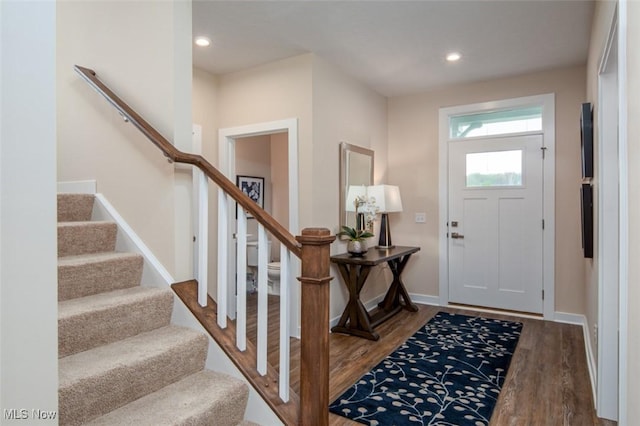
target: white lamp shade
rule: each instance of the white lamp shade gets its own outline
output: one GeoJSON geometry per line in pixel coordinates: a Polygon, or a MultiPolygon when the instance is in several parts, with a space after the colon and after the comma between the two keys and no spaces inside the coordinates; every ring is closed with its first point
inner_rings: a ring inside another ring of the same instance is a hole
{"type": "Polygon", "coordinates": [[[358,197],[367,197],[367,187],[363,185],[351,185],[348,189],[346,200],[346,211],[351,212],[356,212],[356,207],[355,202],[358,197]]]}
{"type": "Polygon", "coordinates": [[[391,185],[376,185],[368,187],[367,192],[368,197],[374,197],[376,206],[378,206],[380,214],[381,213],[401,212],[403,209],[400,194],[399,187],[391,185]]]}

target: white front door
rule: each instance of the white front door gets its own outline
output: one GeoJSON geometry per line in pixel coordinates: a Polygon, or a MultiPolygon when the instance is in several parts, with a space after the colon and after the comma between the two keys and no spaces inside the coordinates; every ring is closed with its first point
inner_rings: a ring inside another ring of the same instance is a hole
{"type": "Polygon", "coordinates": [[[453,141],[449,143],[449,184],[448,251],[449,301],[456,303],[534,313],[543,313],[543,135],[527,135],[523,136],[453,141]]]}

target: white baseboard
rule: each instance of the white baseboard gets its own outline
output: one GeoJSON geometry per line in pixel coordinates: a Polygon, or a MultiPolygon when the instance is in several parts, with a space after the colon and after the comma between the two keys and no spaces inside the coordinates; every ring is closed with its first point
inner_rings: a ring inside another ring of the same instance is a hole
{"type": "Polygon", "coordinates": [[[86,180],[84,181],[74,181],[58,182],[57,187],[57,192],[62,193],[92,194],[95,194],[97,191],[97,185],[95,180],[86,180]]]}
{"type": "Polygon", "coordinates": [[[591,384],[594,406],[597,406],[596,400],[597,396],[596,390],[597,386],[597,369],[593,350],[589,333],[589,328],[587,320],[584,315],[559,312],[555,312],[554,319],[555,322],[567,323],[582,326],[583,332],[588,370],[591,384]]]}
{"type": "Polygon", "coordinates": [[[410,296],[411,300],[415,303],[420,304],[436,306],[441,306],[440,299],[438,296],[435,296],[419,294],[411,293],[410,296]]]}

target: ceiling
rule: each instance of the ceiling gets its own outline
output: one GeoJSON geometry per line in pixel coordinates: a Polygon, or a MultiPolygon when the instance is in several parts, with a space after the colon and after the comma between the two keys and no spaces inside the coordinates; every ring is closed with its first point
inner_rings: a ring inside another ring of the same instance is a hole
{"type": "Polygon", "coordinates": [[[215,74],[225,74],[296,55],[312,52],[386,96],[402,95],[460,83],[504,77],[542,70],[586,63],[594,2],[578,0],[517,0],[501,1],[485,0],[343,1],[205,1],[193,0],[193,35],[206,35],[213,43],[207,48],[193,47],[193,65],[215,74]],[[444,58],[449,51],[461,52],[463,58],[455,63],[447,63],[444,58]]]}

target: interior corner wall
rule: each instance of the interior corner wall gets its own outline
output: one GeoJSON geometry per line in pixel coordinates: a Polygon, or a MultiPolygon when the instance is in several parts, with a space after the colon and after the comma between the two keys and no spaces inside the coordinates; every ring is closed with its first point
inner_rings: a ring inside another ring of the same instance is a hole
{"type": "MultiPolygon", "coordinates": [[[[387,153],[387,98],[374,91],[355,79],[345,74],[332,65],[314,55],[313,64],[313,181],[311,189],[313,196],[313,225],[327,228],[334,232],[339,232],[339,143],[346,142],[374,150],[374,183],[396,183],[388,180],[387,153]]],[[[348,300],[348,293],[336,268],[332,267],[330,319],[340,316],[348,300]]],[[[366,302],[386,292],[390,276],[386,268],[376,268],[371,274],[361,294],[361,299],[366,302]]],[[[346,242],[338,240],[330,247],[333,254],[346,252],[346,242]]],[[[368,242],[372,245],[376,243],[373,238],[368,242]]]]}
{"type": "Polygon", "coordinates": [[[420,261],[407,266],[404,276],[409,293],[436,296],[439,292],[439,252],[438,221],[447,219],[439,217],[439,150],[438,116],[440,108],[549,93],[555,93],[556,111],[556,184],[555,289],[556,311],[581,314],[585,312],[584,281],[584,261],[581,250],[579,183],[581,179],[579,117],[581,103],[585,100],[586,75],[584,65],[512,77],[467,84],[411,95],[389,98],[389,142],[388,159],[389,181],[400,186],[403,196],[403,212],[395,215],[393,225],[394,241],[401,241],[405,244],[419,246],[423,249],[418,253],[420,261]],[[427,224],[414,223],[414,212],[426,212],[427,224]]]}
{"type": "Polygon", "coordinates": [[[175,137],[176,126],[185,127],[176,121],[180,108],[192,108],[182,97],[175,94],[178,89],[174,47],[179,32],[184,30],[179,24],[178,13],[172,2],[125,2],[98,1],[94,2],[57,2],[57,89],[58,181],[96,179],[99,191],[105,195],[171,273],[175,272],[175,226],[174,168],[154,145],[130,124],[124,122],[115,109],[85,83],[72,69],[75,64],[94,69],[99,78],[170,141],[175,137]]]}
{"type": "Polygon", "coordinates": [[[58,418],[38,421],[32,410],[58,412],[57,270],[55,126],[56,105],[55,78],[55,47],[56,17],[55,2],[2,2],[0,7],[0,275],[0,412],[2,424],[58,424],[58,418]]]}
{"type": "MultiPolygon", "coordinates": [[[[192,152],[193,141],[192,98],[192,1],[172,1],[173,29],[173,91],[174,95],[173,122],[173,133],[170,139],[179,150],[186,152],[192,152]]],[[[174,256],[174,271],[173,276],[176,281],[188,280],[194,278],[194,244],[193,240],[194,230],[192,201],[193,193],[193,181],[192,176],[193,166],[181,164],[175,164],[174,169],[174,256]]]]}
{"type": "MultiPolygon", "coordinates": [[[[214,165],[218,165],[218,132],[219,84],[218,77],[198,68],[193,68],[192,83],[192,107],[194,124],[199,124],[202,128],[202,156],[214,165]]],[[[215,186],[210,184],[209,189],[210,193],[209,200],[209,219],[208,223],[209,237],[208,277],[208,292],[212,295],[217,294],[217,194],[215,186]]]]}

